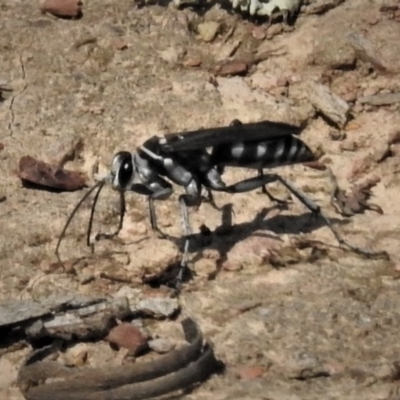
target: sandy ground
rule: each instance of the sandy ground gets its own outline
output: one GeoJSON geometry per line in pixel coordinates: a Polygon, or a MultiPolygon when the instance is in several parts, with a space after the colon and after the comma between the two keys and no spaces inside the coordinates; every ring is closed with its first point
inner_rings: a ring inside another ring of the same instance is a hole
{"type": "MultiPolygon", "coordinates": [[[[0,206],[0,299],[32,298],[67,293],[99,294],[116,292],[125,284],[101,278],[101,272],[129,278],[139,288],[142,272],[157,272],[179,256],[180,225],[177,198],[180,188],[170,200],[157,204],[160,227],[178,241],[161,240],[150,230],[145,199],[133,194],[128,196],[128,217],[118,239],[98,243],[92,256],[84,244],[90,204],[85,205],[73,222],[62,245],[61,254],[66,263],[79,259],[70,274],[54,266],[54,251],[60,231],[82,192],[54,193],[23,188],[16,174],[20,157],[27,155],[55,163],[80,139],[84,149],[66,167],[87,173],[93,182],[93,172],[105,173],[116,150],[132,150],[151,135],[229,124],[235,117],[247,123],[264,119],[308,124],[301,137],[315,149],[321,147],[342,188],[375,176],[380,178],[372,201],[383,209],[384,215],[370,211],[345,219],[335,213],[330,203],[327,174],[298,165],[278,170],[322,206],[343,236],[353,244],[389,253],[391,260],[369,260],[346,251],[326,247],[319,251],[294,246],[297,237],[335,244],[331,231],[323,224],[310,221],[309,212],[295,199],[287,211],[277,211],[263,194],[216,195],[218,205],[231,203],[235,212],[233,232],[216,236],[209,247],[192,251],[195,279],[184,287],[181,297],[182,313],[194,317],[215,346],[216,355],[227,364],[227,373],[213,378],[185,398],[297,400],[302,399],[399,399],[400,353],[397,336],[400,328],[398,230],[400,210],[399,149],[395,143],[383,161],[379,156],[400,125],[399,103],[385,106],[364,105],[358,100],[364,96],[400,91],[399,14],[379,11],[382,5],[400,5],[398,1],[347,0],[322,15],[301,12],[292,29],[282,29],[280,22],[269,27],[265,38],[264,27],[215,5],[205,12],[154,5],[139,8],[130,0],[86,1],[81,20],[64,20],[40,14],[37,2],[0,0],[0,79],[13,89],[0,104],[0,197],[7,196],[0,206]],[[333,140],[331,136],[339,131],[311,106],[307,89],[311,81],[323,83],[351,105],[344,140],[333,140]],[[268,50],[272,55],[251,68],[246,77],[212,77],[213,66],[233,53],[236,59],[248,59],[268,50]],[[351,31],[361,34],[369,41],[384,68],[379,68],[372,58],[356,56],[345,35],[351,31]],[[197,32],[200,23],[216,21],[220,32],[214,40],[206,43],[197,32]],[[215,269],[221,252],[228,258],[214,281],[207,278],[215,269]]],[[[4,354],[0,360],[0,389],[9,400],[23,399],[14,384],[17,370],[28,349],[4,354]]],[[[107,187],[99,203],[94,230],[110,231],[118,222],[118,196],[107,187]]],[[[221,214],[206,203],[190,215],[195,233],[203,223],[213,231],[221,225],[221,214]]],[[[228,170],[225,178],[230,183],[251,175],[248,171],[228,170]]],[[[277,184],[270,190],[280,198],[288,194],[277,184]]]]}

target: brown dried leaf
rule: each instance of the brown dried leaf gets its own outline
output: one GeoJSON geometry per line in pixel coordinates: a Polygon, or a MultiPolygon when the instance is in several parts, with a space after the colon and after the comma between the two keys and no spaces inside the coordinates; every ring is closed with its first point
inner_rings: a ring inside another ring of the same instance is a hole
{"type": "Polygon", "coordinates": [[[86,177],[81,173],[74,171],[64,170],[64,169],[54,165],[50,165],[42,161],[36,159],[30,156],[23,156],[19,162],[19,170],[17,174],[24,184],[32,184],[44,188],[62,191],[73,191],[81,189],[86,186],[86,177]]]}
{"type": "Polygon", "coordinates": [[[40,9],[42,13],[49,13],[55,16],[60,17],[64,17],[74,18],[82,16],[82,7],[83,3],[79,0],[46,0],[41,4],[40,9]]]}

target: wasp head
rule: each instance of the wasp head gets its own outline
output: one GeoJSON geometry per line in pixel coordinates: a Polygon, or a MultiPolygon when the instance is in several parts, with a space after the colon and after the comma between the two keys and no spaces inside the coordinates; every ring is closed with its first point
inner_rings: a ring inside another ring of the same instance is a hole
{"type": "Polygon", "coordinates": [[[132,183],[133,182],[135,173],[134,168],[134,163],[132,155],[130,152],[122,151],[115,154],[113,158],[111,170],[112,184],[112,189],[122,191],[128,190],[132,183]]]}

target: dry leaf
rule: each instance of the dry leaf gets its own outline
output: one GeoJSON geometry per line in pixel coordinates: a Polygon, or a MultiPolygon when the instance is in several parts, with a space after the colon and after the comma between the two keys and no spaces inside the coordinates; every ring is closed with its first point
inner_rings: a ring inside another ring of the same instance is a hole
{"type": "Polygon", "coordinates": [[[42,13],[49,13],[55,16],[59,17],[63,17],[76,18],[82,16],[82,7],[83,3],[79,0],[46,0],[41,4],[40,9],[42,13]]]}
{"type": "Polygon", "coordinates": [[[44,188],[62,191],[73,191],[81,189],[86,186],[86,177],[79,172],[66,170],[58,166],[48,164],[42,161],[37,160],[30,156],[25,156],[20,159],[18,175],[24,184],[38,185],[40,188],[44,188]]]}

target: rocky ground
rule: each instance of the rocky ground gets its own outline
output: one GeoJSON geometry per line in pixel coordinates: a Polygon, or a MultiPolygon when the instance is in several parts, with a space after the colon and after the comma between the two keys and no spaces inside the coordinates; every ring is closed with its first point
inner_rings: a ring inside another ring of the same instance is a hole
{"type": "MultiPolygon", "coordinates": [[[[314,243],[337,244],[329,228],[310,219],[308,211],[295,199],[287,211],[277,210],[262,193],[215,196],[219,205],[232,203],[234,227],[228,233],[221,232],[221,214],[206,203],[190,216],[196,234],[203,223],[214,232],[211,246],[191,251],[195,279],[185,285],[180,300],[183,315],[193,316],[214,345],[216,354],[227,366],[226,374],[214,377],[184,398],[191,399],[392,399],[399,399],[400,353],[397,336],[400,328],[398,239],[400,216],[400,148],[398,135],[400,123],[400,51],[400,1],[381,0],[307,1],[291,27],[276,21],[271,25],[240,16],[216,4],[199,11],[155,4],[140,6],[129,0],[85,1],[82,19],[62,19],[40,13],[37,2],[0,0],[0,86],[3,100],[0,104],[0,300],[37,298],[53,294],[80,293],[88,295],[115,294],[123,285],[147,291],[141,282],[142,273],[156,273],[179,256],[180,221],[176,194],[168,201],[157,204],[160,227],[177,241],[162,240],[150,231],[146,200],[136,195],[128,195],[128,216],[118,240],[98,242],[92,256],[84,243],[90,204],[85,205],[72,224],[60,249],[67,271],[55,264],[54,251],[62,226],[84,191],[58,193],[24,188],[16,173],[20,158],[27,155],[55,164],[74,148],[74,155],[65,168],[85,172],[92,183],[94,173],[105,174],[116,150],[131,150],[152,135],[229,124],[235,117],[247,123],[265,119],[306,125],[302,138],[314,149],[324,153],[321,159],[333,170],[340,187],[348,191],[356,184],[376,178],[372,201],[383,209],[383,214],[370,210],[345,218],[337,214],[330,203],[330,180],[326,172],[301,166],[283,167],[279,171],[322,206],[345,238],[353,244],[389,254],[391,259],[367,259],[351,252],[314,243]],[[210,279],[218,264],[221,270],[215,279],[210,279]]],[[[3,351],[0,361],[0,389],[9,400],[23,399],[15,384],[16,373],[29,347],[14,351],[3,351]]],[[[94,230],[112,230],[118,220],[118,196],[107,187],[100,198],[94,230]]],[[[115,356],[107,344],[87,345],[89,362],[102,364],[115,356]]],[[[229,183],[251,175],[249,171],[229,170],[225,176],[229,183]]],[[[159,335],[170,333],[175,322],[159,322],[159,335]]],[[[278,197],[286,197],[287,191],[277,184],[270,190],[278,197]]]]}

